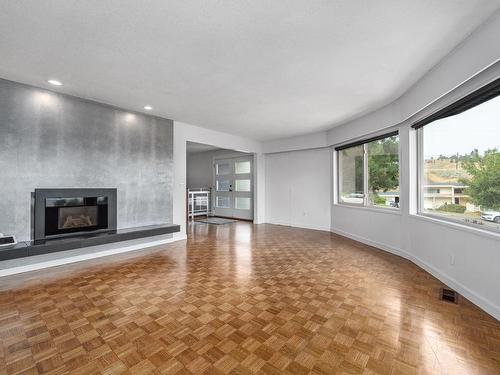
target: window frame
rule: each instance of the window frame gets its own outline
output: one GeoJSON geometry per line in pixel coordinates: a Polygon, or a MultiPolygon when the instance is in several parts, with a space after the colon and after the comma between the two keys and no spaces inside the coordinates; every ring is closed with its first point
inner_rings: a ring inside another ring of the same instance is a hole
{"type": "Polygon", "coordinates": [[[361,140],[349,142],[335,147],[334,149],[336,162],[335,163],[336,171],[335,175],[336,179],[336,192],[334,202],[335,205],[371,210],[382,210],[380,211],[399,214],[402,212],[401,207],[401,152],[401,143],[398,144],[398,163],[399,167],[398,172],[398,182],[400,191],[399,200],[399,207],[370,205],[368,200],[369,194],[368,188],[369,176],[368,149],[368,144],[371,142],[395,136],[400,140],[400,131],[398,127],[392,130],[386,130],[383,132],[361,140]],[[341,198],[342,191],[341,186],[342,177],[341,160],[340,152],[345,149],[363,145],[363,203],[355,203],[343,202],[341,198]]]}
{"type": "Polygon", "coordinates": [[[476,107],[496,97],[500,88],[500,77],[489,83],[457,99],[450,104],[441,109],[434,112],[420,120],[414,123],[411,127],[416,133],[416,139],[417,163],[416,167],[417,176],[416,180],[417,186],[417,209],[416,216],[459,229],[465,229],[477,233],[481,232],[485,234],[494,236],[496,238],[500,235],[500,231],[487,226],[466,221],[429,212],[425,212],[424,207],[424,167],[425,163],[424,156],[424,130],[425,126],[431,124],[440,119],[460,113],[476,107]],[[496,89],[497,94],[492,96],[496,89]]]}
{"type": "MultiPolygon", "coordinates": [[[[341,186],[340,186],[342,179],[342,170],[340,166],[340,152],[343,150],[335,150],[337,158],[337,166],[336,164],[337,170],[337,204],[339,204],[354,207],[370,207],[365,205],[366,194],[363,195],[363,203],[358,203],[360,204],[354,203],[342,202],[341,197],[341,186]]],[[[364,172],[363,181],[363,191],[365,191],[366,182],[365,179],[365,159],[366,161],[365,152],[365,147],[363,147],[363,174],[364,172]]],[[[354,145],[350,147],[355,147],[360,145],[354,145]]]]}

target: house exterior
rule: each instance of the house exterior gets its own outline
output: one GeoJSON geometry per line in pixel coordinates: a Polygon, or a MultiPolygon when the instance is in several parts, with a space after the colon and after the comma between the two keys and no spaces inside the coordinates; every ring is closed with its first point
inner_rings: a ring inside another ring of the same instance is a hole
{"type": "Polygon", "coordinates": [[[386,203],[384,204],[387,206],[395,207],[399,207],[400,197],[400,192],[398,191],[388,191],[386,192],[379,192],[377,193],[380,197],[385,199],[386,203]]]}
{"type": "MultiPolygon", "coordinates": [[[[459,183],[441,183],[439,184],[430,184],[424,185],[423,208],[425,210],[435,210],[446,204],[454,204],[466,207],[467,212],[480,212],[480,206],[475,205],[470,201],[470,197],[465,192],[466,186],[459,183]]],[[[379,192],[378,195],[386,200],[386,206],[394,206],[399,204],[399,198],[400,194],[399,191],[390,191],[386,192],[379,192]]]]}
{"type": "Polygon", "coordinates": [[[429,184],[424,186],[423,209],[437,209],[446,204],[454,204],[464,206],[466,207],[466,211],[472,212],[476,212],[480,211],[480,207],[470,202],[470,197],[466,194],[464,192],[467,186],[457,183],[447,183],[443,184],[429,184]]]}

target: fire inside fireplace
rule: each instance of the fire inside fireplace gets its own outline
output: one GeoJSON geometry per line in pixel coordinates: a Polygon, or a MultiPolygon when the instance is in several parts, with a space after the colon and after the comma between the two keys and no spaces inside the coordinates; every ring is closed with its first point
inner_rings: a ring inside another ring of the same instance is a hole
{"type": "Polygon", "coordinates": [[[84,231],[90,231],[103,229],[107,229],[108,221],[108,200],[106,196],[99,196],[97,197],[54,197],[45,199],[45,235],[49,236],[67,234],[84,231]]]}
{"type": "Polygon", "coordinates": [[[64,207],[59,209],[58,229],[80,228],[97,226],[98,220],[98,214],[97,206],[88,206],[86,207],[64,207]]]}

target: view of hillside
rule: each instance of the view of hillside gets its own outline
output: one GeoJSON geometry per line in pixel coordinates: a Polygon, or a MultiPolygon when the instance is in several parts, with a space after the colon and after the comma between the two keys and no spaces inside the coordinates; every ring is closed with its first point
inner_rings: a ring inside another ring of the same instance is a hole
{"type": "Polygon", "coordinates": [[[424,182],[425,188],[423,198],[424,212],[434,213],[470,223],[486,226],[491,228],[500,229],[498,215],[500,208],[500,153],[495,149],[490,149],[481,153],[475,150],[469,154],[461,155],[457,154],[450,157],[444,156],[426,158],[424,166],[424,182]],[[480,212],[490,212],[484,215],[480,212]]]}
{"type": "Polygon", "coordinates": [[[455,158],[451,159],[445,158],[439,159],[429,159],[425,160],[425,165],[424,167],[426,184],[459,184],[460,179],[469,178],[469,175],[463,167],[463,163],[455,158]]]}

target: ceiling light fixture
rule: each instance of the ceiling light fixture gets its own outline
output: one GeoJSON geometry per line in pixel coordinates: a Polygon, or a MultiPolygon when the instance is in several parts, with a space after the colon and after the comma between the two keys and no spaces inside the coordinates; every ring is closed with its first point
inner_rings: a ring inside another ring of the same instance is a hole
{"type": "Polygon", "coordinates": [[[149,110],[147,111],[154,109],[149,105],[145,105],[144,108],[145,110],[149,110]]]}
{"type": "Polygon", "coordinates": [[[49,83],[56,86],[60,86],[63,84],[60,81],[51,79],[47,81],[49,82],[49,83]]]}

